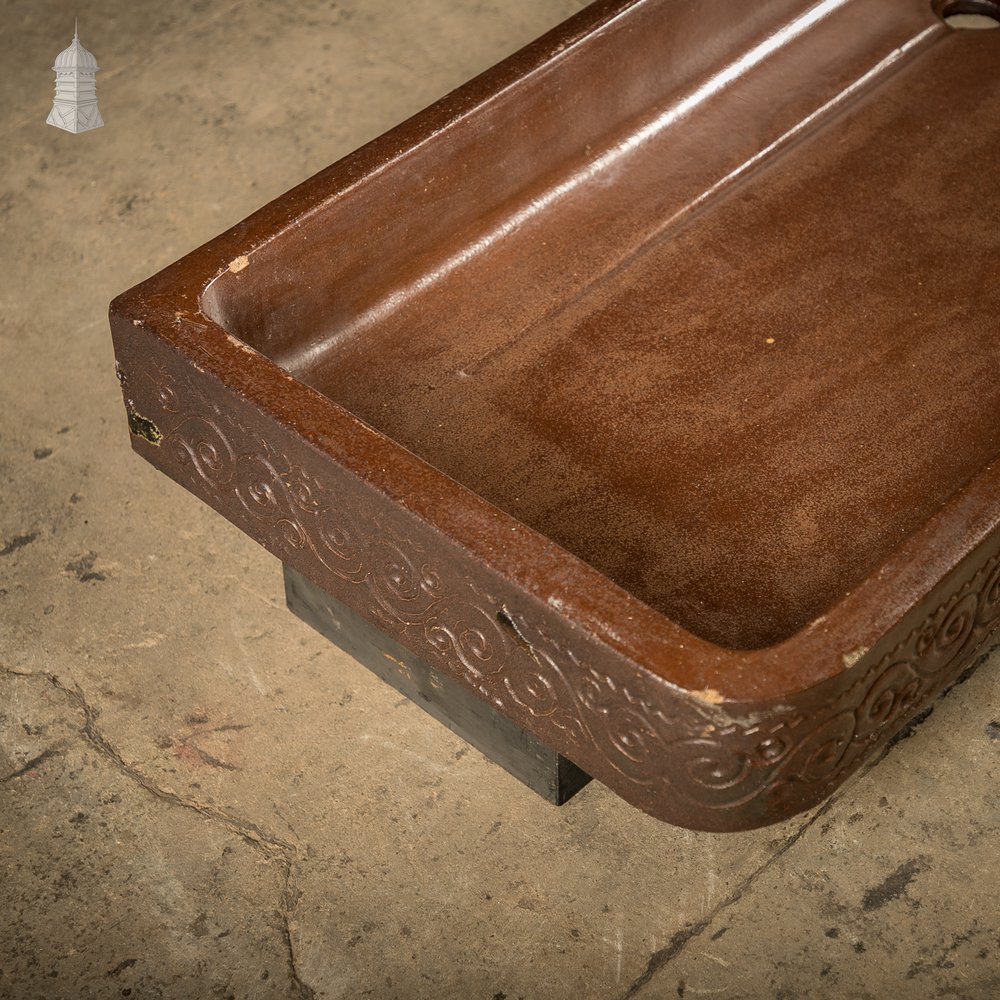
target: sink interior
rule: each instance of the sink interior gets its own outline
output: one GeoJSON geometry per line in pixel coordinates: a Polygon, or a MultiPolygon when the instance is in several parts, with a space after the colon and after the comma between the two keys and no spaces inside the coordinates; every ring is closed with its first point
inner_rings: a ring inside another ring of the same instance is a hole
{"type": "Polygon", "coordinates": [[[967,128],[998,105],[1000,32],[953,32],[934,21],[925,2],[760,5],[740,23],[722,23],[724,5],[644,2],[437,136],[391,162],[280,234],[206,289],[202,308],[227,330],[426,461],[600,570],[637,597],[704,638],[730,648],[756,648],[780,641],[823,614],[1000,451],[999,198],[996,182],[973,164],[1000,161],[1000,131],[967,128]],[[818,19],[775,43],[775,24],[794,25],[817,6],[846,21],[856,46],[831,46],[818,19]],[[923,34],[929,36],[876,80],[877,103],[849,90],[860,77],[923,34]],[[818,109],[824,114],[817,130],[800,127],[818,109]]]}

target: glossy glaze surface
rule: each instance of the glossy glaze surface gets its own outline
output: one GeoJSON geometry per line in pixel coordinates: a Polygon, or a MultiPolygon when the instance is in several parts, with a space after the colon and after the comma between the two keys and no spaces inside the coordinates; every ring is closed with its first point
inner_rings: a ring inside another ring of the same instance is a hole
{"type": "MultiPolygon", "coordinates": [[[[503,177],[530,170],[543,176],[468,223],[496,181],[453,142],[441,143],[420,174],[426,184],[450,182],[442,214],[456,217],[416,259],[371,261],[381,288],[346,312],[358,286],[328,267],[341,242],[342,209],[333,207],[261,251],[262,260],[309,253],[277,289],[292,305],[240,327],[239,311],[260,294],[250,271],[222,280],[216,298],[245,338],[300,378],[472,490],[561,545],[691,631],[721,645],[747,649],[780,641],[823,613],[1000,450],[1000,339],[994,333],[1000,293],[984,269],[997,250],[1000,200],[993,175],[976,165],[1000,160],[1000,131],[968,125],[987,118],[1000,89],[997,40],[977,32],[954,32],[923,48],[938,33],[923,4],[857,5],[856,20],[880,14],[887,24],[865,24],[861,51],[829,48],[823,20],[845,15],[831,3],[821,18],[812,6],[778,33],[745,36],[681,86],[639,77],[623,88],[660,85],[625,131],[601,132],[607,113],[582,112],[566,129],[587,153],[566,162],[567,149],[521,149],[522,124],[539,112],[518,103],[519,121],[503,120],[488,133],[503,177]],[[745,152],[786,133],[804,109],[837,99],[878,55],[883,66],[871,93],[792,149],[774,151],[747,185],[725,185],[691,210],[745,152]],[[825,71],[836,76],[797,101],[791,86],[762,100],[743,92],[788,74],[803,87],[825,71]],[[286,339],[269,344],[266,331],[280,321],[286,339]]],[[[550,99],[587,87],[595,60],[576,59],[535,88],[550,99]]],[[[378,249],[408,251],[413,237],[408,210],[391,234],[370,234],[378,249]]],[[[633,45],[663,46],[670,20],[657,9],[659,33],[617,29],[633,45]]],[[[416,169],[403,162],[390,169],[405,186],[416,169]]]]}
{"type": "Polygon", "coordinates": [[[1000,618],[998,468],[998,194],[990,164],[1000,161],[1000,32],[952,31],[923,0],[832,0],[744,5],[645,0],[601,3],[116,301],[111,315],[135,447],[295,568],[641,807],[676,822],[720,830],[769,822],[820,799],[966,665],[1000,618]]]}

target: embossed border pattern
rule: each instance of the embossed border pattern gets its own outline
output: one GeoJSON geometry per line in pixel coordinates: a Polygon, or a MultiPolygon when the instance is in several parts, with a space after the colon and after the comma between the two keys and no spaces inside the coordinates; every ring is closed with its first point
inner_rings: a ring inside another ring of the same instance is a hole
{"type": "Polygon", "coordinates": [[[702,829],[734,830],[776,822],[823,800],[876,749],[963,670],[1000,622],[1000,559],[995,536],[968,579],[945,586],[936,610],[886,652],[876,648],[851,670],[780,704],[712,706],[687,696],[541,611],[522,617],[513,585],[463,565],[461,550],[445,552],[428,527],[300,441],[289,430],[213,382],[210,393],[200,384],[208,378],[151,339],[118,354],[126,358],[121,376],[128,409],[151,419],[163,434],[158,446],[136,441],[138,451],[281,558],[409,648],[462,683],[637,806],[668,821],[702,829]],[[128,365],[128,353],[141,351],[141,364],[128,365]],[[225,409],[209,397],[226,399],[225,409]]]}

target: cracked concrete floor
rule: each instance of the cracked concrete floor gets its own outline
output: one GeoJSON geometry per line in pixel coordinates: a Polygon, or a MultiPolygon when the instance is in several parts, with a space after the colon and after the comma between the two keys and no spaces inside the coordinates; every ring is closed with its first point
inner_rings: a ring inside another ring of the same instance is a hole
{"type": "Polygon", "coordinates": [[[356,0],[340,3],[162,3],[98,0],[81,10],[81,39],[97,53],[104,129],[75,137],[44,125],[53,83],[48,66],[70,39],[72,14],[53,0],[14,0],[3,5],[0,83],[0,274],[0,667],[0,997],[432,997],[495,1000],[585,997],[994,997],[1000,994],[999,878],[1000,677],[995,655],[881,760],[820,809],[781,826],[733,837],[670,829],[640,814],[594,783],[561,810],[542,803],[285,611],[277,562],[130,453],[105,314],[109,299],[576,10],[576,0],[356,0]]]}

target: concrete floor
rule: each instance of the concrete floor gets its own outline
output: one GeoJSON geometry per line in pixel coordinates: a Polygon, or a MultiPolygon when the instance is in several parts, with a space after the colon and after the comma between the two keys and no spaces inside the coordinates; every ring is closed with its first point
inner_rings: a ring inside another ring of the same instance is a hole
{"type": "Polygon", "coordinates": [[[1000,673],[995,655],[880,761],[814,813],[754,834],[723,836],[689,833],[646,818],[595,783],[562,809],[547,806],[295,619],[283,607],[280,567],[271,556],[130,453],[105,314],[110,298],[514,49],[581,5],[571,0],[394,0],[179,4],[102,0],[77,8],[50,0],[5,2],[0,23],[0,305],[0,997],[458,998],[548,1000],[575,997],[995,997],[1000,995],[1000,802],[1000,673]],[[75,137],[47,126],[53,56],[69,42],[77,10],[82,40],[98,55],[103,130],[75,137]]]}

